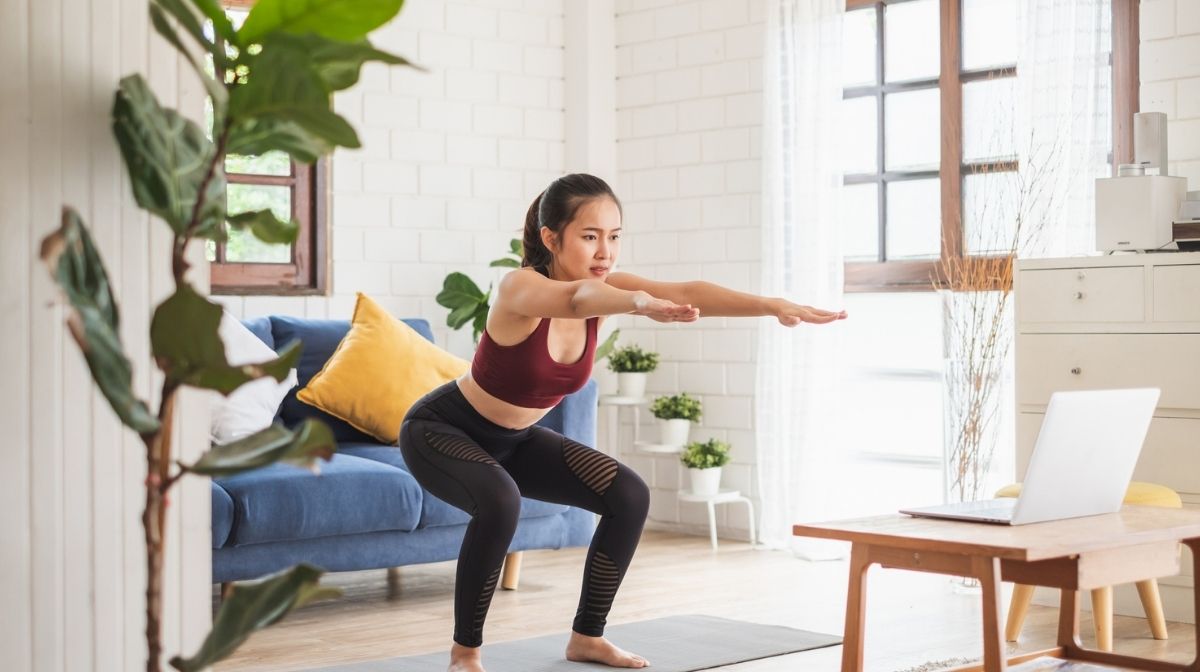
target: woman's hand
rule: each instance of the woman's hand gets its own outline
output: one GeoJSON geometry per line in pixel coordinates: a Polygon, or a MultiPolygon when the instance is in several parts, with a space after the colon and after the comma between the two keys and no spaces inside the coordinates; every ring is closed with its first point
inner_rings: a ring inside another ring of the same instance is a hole
{"type": "Polygon", "coordinates": [[[846,318],[848,316],[846,311],[835,312],[792,303],[783,299],[779,299],[774,307],[774,314],[782,325],[792,327],[804,322],[819,324],[823,324],[846,318]]]}
{"type": "Polygon", "coordinates": [[[640,290],[635,293],[634,301],[635,309],[631,312],[636,315],[643,315],[660,322],[695,322],[699,317],[699,310],[690,305],[681,305],[665,299],[660,299],[640,290]]]}

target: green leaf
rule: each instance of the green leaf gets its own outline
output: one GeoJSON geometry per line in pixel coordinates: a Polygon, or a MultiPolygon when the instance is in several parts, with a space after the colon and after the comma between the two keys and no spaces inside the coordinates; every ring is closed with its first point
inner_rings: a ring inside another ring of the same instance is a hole
{"type": "MultiPolygon", "coordinates": [[[[272,37],[266,40],[260,53],[248,59],[249,73],[246,83],[235,86],[230,96],[229,116],[235,123],[248,119],[266,119],[292,122],[306,131],[330,144],[353,148],[360,146],[356,133],[344,119],[332,111],[329,93],[322,78],[314,69],[311,59],[299,42],[286,36],[272,37]]],[[[249,153],[240,147],[238,153],[249,153]]]]}
{"type": "Polygon", "coordinates": [[[229,365],[226,359],[224,346],[217,332],[222,314],[221,307],[200,295],[188,284],[183,284],[155,310],[151,323],[151,346],[156,362],[170,380],[196,387],[215,390],[227,395],[248,381],[267,376],[282,382],[296,364],[300,353],[299,342],[294,342],[284,349],[278,358],[261,363],[236,366],[229,365]]]}
{"type": "Polygon", "coordinates": [[[276,218],[272,210],[259,210],[236,214],[228,217],[229,224],[236,228],[242,228],[249,227],[254,236],[265,243],[276,244],[289,244],[295,241],[299,230],[299,225],[295,220],[282,221],[276,218]]]}
{"type": "Polygon", "coordinates": [[[158,4],[150,4],[151,20],[155,30],[176,48],[192,66],[197,73],[214,103],[215,110],[223,112],[228,99],[228,94],[224,86],[209,76],[181,41],[164,14],[163,7],[174,8],[169,10],[191,33],[194,28],[193,36],[207,49],[213,50],[213,45],[207,41],[195,16],[177,0],[155,0],[158,4]]]}
{"type": "Polygon", "coordinates": [[[177,669],[186,672],[205,669],[233,653],[250,635],[279,621],[292,611],[312,601],[340,596],[341,592],[336,589],[322,588],[318,582],[324,570],[306,564],[301,564],[260,582],[235,584],[228,598],[224,600],[214,622],[213,628],[196,654],[190,658],[173,657],[169,663],[177,669]]]}
{"type": "Polygon", "coordinates": [[[278,30],[300,34],[312,32],[328,38],[350,42],[362,39],[371,31],[392,19],[401,9],[404,0],[259,0],[254,6],[239,32],[240,39],[246,44],[262,41],[268,34],[278,30]]]}
{"type": "Polygon", "coordinates": [[[508,258],[501,258],[492,261],[489,265],[489,267],[495,267],[520,268],[520,261],[508,258]]]}
{"type": "Polygon", "coordinates": [[[221,446],[214,446],[194,464],[187,467],[187,471],[214,477],[221,477],[256,469],[266,465],[282,462],[311,470],[315,473],[319,472],[318,458],[329,462],[337,448],[336,441],[330,429],[324,423],[311,418],[303,421],[294,431],[277,424],[246,437],[221,446]]]}
{"type": "Polygon", "coordinates": [[[619,329],[616,329],[611,333],[601,345],[597,347],[594,357],[594,363],[599,361],[610,354],[615,344],[619,334],[619,329]]]}
{"type": "Polygon", "coordinates": [[[488,308],[487,304],[481,304],[482,309],[476,313],[473,325],[473,339],[477,344],[480,336],[485,329],[488,312],[488,308]]]}
{"type": "Polygon", "coordinates": [[[523,256],[523,244],[521,240],[515,238],[510,240],[510,252],[519,258],[523,256]]]}
{"type": "Polygon", "coordinates": [[[443,289],[435,298],[438,304],[451,309],[455,309],[464,305],[475,305],[485,298],[484,294],[474,282],[464,274],[457,271],[448,275],[444,281],[443,289]]]}
{"type": "Polygon", "coordinates": [[[365,39],[352,42],[344,42],[327,39],[311,33],[300,36],[281,35],[272,37],[272,41],[279,39],[289,39],[298,42],[309,55],[318,73],[328,90],[335,91],[349,88],[358,82],[361,66],[368,61],[377,61],[392,65],[404,65],[423,70],[403,57],[376,49],[365,39]]]}
{"type": "Polygon", "coordinates": [[[139,205],[165,220],[179,236],[187,233],[203,185],[203,206],[199,212],[192,235],[207,237],[224,223],[226,182],[223,167],[217,163],[207,184],[205,178],[216,150],[199,126],[172,110],[162,108],[140,75],[132,75],[121,80],[114,102],[113,113],[113,129],[128,171],[135,199],[139,205]]]}
{"type": "Polygon", "coordinates": [[[479,303],[471,303],[462,305],[452,310],[447,319],[447,325],[454,329],[459,329],[467,322],[476,318],[476,314],[480,305],[479,303]]]}
{"type": "Polygon", "coordinates": [[[119,313],[103,263],[84,224],[73,209],[64,207],[61,228],[42,239],[40,256],[69,301],[71,310],[66,323],[84,355],[94,381],[123,423],[140,434],[154,433],[161,424],[141,400],[135,397],[132,387],[132,367],[123,350],[119,335],[119,313]]]}
{"type": "Polygon", "coordinates": [[[314,135],[292,122],[273,119],[251,119],[238,120],[231,128],[226,150],[231,154],[260,155],[273,150],[280,150],[286,152],[294,159],[303,163],[311,163],[333,150],[333,145],[314,135]]]}

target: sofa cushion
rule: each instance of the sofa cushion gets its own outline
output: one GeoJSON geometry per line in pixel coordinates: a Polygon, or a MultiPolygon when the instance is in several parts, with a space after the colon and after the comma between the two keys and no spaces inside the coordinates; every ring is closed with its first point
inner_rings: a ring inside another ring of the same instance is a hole
{"type": "Polygon", "coordinates": [[[320,371],[297,393],[297,399],[342,419],[386,444],[395,444],[404,417],[414,403],[432,390],[464,374],[471,363],[438,347],[363,293],[359,291],[350,330],[320,371]]]}
{"type": "Polygon", "coordinates": [[[330,462],[319,462],[320,475],[289,465],[277,464],[216,480],[232,499],[234,511],[233,527],[226,546],[393,530],[410,531],[417,527],[422,501],[422,490],[410,474],[398,468],[376,461],[339,453],[330,462]]]}
{"type": "Polygon", "coordinates": [[[211,481],[212,508],[211,519],[212,538],[211,542],[212,548],[220,548],[224,546],[232,529],[234,514],[234,505],[230,496],[216,481],[211,481]]]}
{"type": "MultiPolygon", "coordinates": [[[[456,508],[424,490],[423,495],[421,516],[418,528],[433,527],[447,525],[466,524],[470,518],[468,514],[456,508]]],[[[374,444],[356,443],[339,445],[339,452],[366,459],[379,461],[404,470],[409,471],[401,452],[397,447],[374,444]]],[[[560,514],[567,510],[567,506],[522,497],[520,518],[533,518],[560,514]]]]}
{"type": "Polygon", "coordinates": [[[275,351],[275,343],[272,332],[270,317],[260,317],[245,319],[241,320],[242,324],[252,333],[265,343],[269,347],[275,351]]]}
{"type": "MultiPolygon", "coordinates": [[[[280,418],[288,427],[293,426],[307,418],[316,418],[325,422],[331,429],[338,442],[363,442],[378,443],[373,438],[339,419],[296,399],[298,389],[304,387],[316,373],[320,371],[350,328],[349,320],[332,320],[310,319],[276,315],[270,317],[274,342],[282,346],[298,338],[303,344],[301,356],[297,366],[299,386],[287,395],[281,405],[280,418]]],[[[433,337],[428,322],[422,319],[406,319],[402,320],[432,343],[433,337]]]]}

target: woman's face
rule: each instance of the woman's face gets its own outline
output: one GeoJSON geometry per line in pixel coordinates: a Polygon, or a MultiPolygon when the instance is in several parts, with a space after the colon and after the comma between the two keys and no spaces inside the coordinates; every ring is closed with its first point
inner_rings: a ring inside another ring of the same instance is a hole
{"type": "Polygon", "coordinates": [[[547,227],[541,230],[543,241],[554,256],[552,277],[560,280],[605,279],[615,266],[620,246],[621,214],[615,202],[609,197],[593,198],[579,207],[573,220],[563,227],[557,235],[547,227]]]}

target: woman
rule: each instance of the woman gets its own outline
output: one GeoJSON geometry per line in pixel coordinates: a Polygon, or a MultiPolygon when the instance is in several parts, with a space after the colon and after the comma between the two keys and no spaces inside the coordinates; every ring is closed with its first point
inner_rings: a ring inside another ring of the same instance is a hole
{"type": "Polygon", "coordinates": [[[699,316],[776,316],[783,325],[832,322],[847,315],[733,291],[705,282],[664,283],[612,271],[618,256],[622,214],[619,201],[604,180],[583,173],[558,177],[529,207],[525,226],[523,266],[502,278],[469,372],[427,394],[410,409],[401,428],[399,445],[412,474],[428,492],[471,514],[458,560],[450,672],[480,672],[483,623],[519,516],[521,496],[583,508],[602,515],[587,554],[581,595],[566,652],[567,660],[599,662],[617,667],[640,668],[650,665],[645,659],[617,647],[602,637],[609,608],[637,546],[649,505],[649,488],[635,472],[610,457],[536,424],[564,396],[581,388],[590,376],[599,327],[606,316],[632,313],[663,322],[695,322],[699,316]]]}

